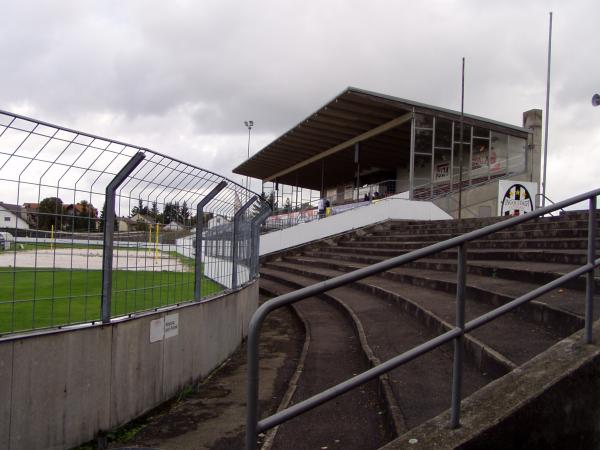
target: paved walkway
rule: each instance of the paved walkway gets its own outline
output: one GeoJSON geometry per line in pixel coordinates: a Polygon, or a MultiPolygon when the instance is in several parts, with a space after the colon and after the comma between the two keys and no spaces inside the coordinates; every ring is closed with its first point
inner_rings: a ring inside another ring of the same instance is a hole
{"type": "MultiPolygon", "coordinates": [[[[135,446],[159,448],[163,450],[227,450],[243,448],[245,422],[246,384],[246,349],[244,345],[220,369],[183,399],[158,409],[141,423],[141,428],[132,438],[111,443],[110,448],[131,447],[135,446]]],[[[296,368],[297,361],[303,344],[303,331],[296,318],[288,310],[280,309],[269,316],[263,327],[261,338],[260,392],[261,410],[265,415],[273,413],[279,404],[287,386],[287,382],[296,368]]]]}

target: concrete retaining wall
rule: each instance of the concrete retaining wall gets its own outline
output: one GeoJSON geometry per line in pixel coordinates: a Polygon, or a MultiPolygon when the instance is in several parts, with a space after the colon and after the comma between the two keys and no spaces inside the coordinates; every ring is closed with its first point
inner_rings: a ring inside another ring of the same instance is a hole
{"type": "Polygon", "coordinates": [[[383,447],[382,450],[459,449],[465,450],[544,449],[585,449],[600,448],[600,344],[600,321],[594,324],[594,343],[590,345],[583,344],[582,330],[561,341],[523,365],[489,384],[461,402],[461,427],[455,430],[449,429],[450,412],[447,411],[410,431],[383,447]]]}
{"type": "Polygon", "coordinates": [[[56,449],[69,448],[93,439],[98,431],[110,429],[123,424],[169,399],[186,385],[204,377],[226,359],[240,344],[247,331],[248,323],[257,306],[259,283],[255,282],[235,292],[199,303],[181,306],[104,326],[100,325],[24,337],[0,340],[0,448],[13,450],[22,449],[56,449]],[[152,343],[150,330],[152,321],[176,315],[178,319],[177,334],[152,343]]]}
{"type": "Polygon", "coordinates": [[[404,194],[397,194],[367,206],[365,206],[320,220],[301,224],[279,231],[261,235],[260,240],[260,256],[266,255],[328,237],[387,220],[440,220],[453,218],[431,202],[417,201],[412,201],[402,198],[404,194]]]}

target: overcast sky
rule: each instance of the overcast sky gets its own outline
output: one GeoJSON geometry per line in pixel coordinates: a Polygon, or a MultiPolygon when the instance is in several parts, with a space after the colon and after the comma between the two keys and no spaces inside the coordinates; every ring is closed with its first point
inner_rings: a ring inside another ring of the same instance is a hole
{"type": "Polygon", "coordinates": [[[156,150],[241,181],[231,170],[246,158],[247,132],[243,120],[255,120],[250,152],[257,151],[345,89],[348,85],[457,110],[460,109],[460,57],[467,57],[465,111],[521,126],[522,111],[545,107],[546,68],[549,10],[554,12],[548,172],[548,195],[555,200],[599,186],[597,174],[600,163],[600,108],[591,107],[591,96],[600,89],[600,41],[597,30],[600,7],[599,0],[539,1],[382,1],[378,0],[264,1],[59,1],[24,1],[3,3],[0,51],[4,69],[0,72],[0,108],[156,150]]]}

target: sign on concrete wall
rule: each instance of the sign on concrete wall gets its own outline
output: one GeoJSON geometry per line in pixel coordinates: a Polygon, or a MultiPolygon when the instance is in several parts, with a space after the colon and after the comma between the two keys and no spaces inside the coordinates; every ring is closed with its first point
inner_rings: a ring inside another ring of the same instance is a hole
{"type": "Polygon", "coordinates": [[[178,321],[179,317],[179,313],[175,313],[158,319],[152,320],[150,324],[150,343],[161,341],[178,335],[179,329],[178,321]]]}
{"type": "Polygon", "coordinates": [[[165,339],[179,335],[178,334],[179,329],[178,325],[179,313],[168,315],[165,317],[164,334],[165,339]]]}
{"type": "Polygon", "coordinates": [[[506,180],[499,180],[498,189],[498,216],[516,216],[531,212],[535,209],[535,198],[538,191],[538,187],[537,183],[529,182],[506,180]]]}

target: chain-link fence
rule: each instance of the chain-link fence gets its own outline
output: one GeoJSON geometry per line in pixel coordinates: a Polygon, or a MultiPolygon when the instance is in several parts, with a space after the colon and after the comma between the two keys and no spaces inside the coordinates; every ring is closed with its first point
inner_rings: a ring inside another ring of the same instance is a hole
{"type": "Polygon", "coordinates": [[[251,192],[222,176],[150,150],[0,111],[0,318],[0,334],[99,321],[109,322],[111,318],[201,299],[238,287],[256,276],[258,260],[258,228],[271,210],[251,192]]]}

